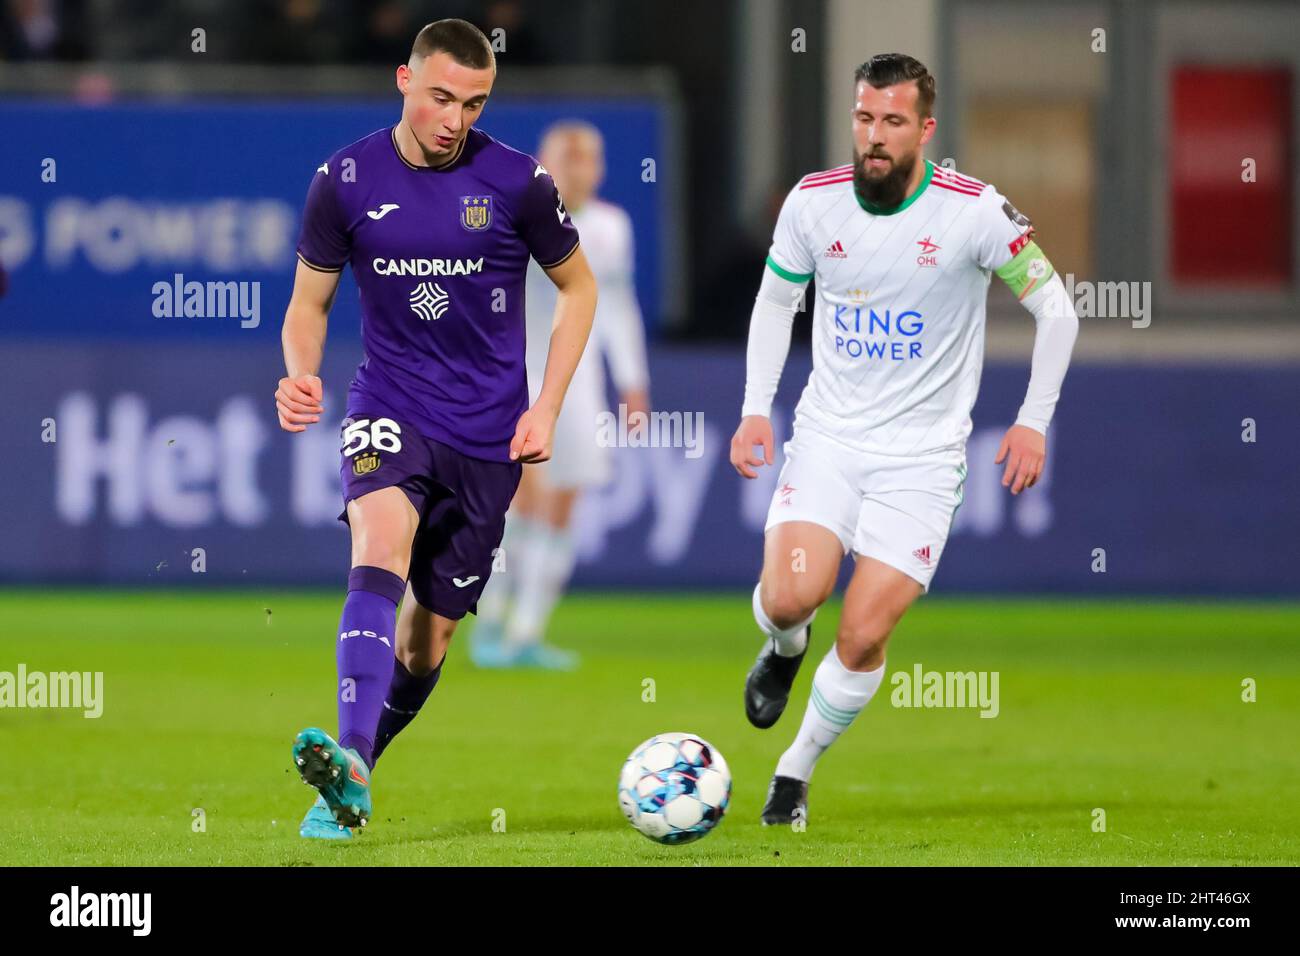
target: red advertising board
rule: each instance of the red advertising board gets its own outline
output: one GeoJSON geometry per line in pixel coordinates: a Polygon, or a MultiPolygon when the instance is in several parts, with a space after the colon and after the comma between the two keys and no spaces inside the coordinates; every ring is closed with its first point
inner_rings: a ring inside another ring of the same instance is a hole
{"type": "Polygon", "coordinates": [[[1291,153],[1293,72],[1287,67],[1270,68],[1185,65],[1172,70],[1169,197],[1170,263],[1172,277],[1179,285],[1241,289],[1282,290],[1292,286],[1293,201],[1291,153]]]}

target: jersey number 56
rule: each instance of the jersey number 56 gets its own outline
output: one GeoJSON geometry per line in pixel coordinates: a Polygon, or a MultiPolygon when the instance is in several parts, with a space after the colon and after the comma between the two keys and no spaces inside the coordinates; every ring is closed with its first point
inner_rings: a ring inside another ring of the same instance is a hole
{"type": "Polygon", "coordinates": [[[390,418],[356,420],[345,428],[342,435],[344,445],[342,449],[343,456],[350,456],[370,447],[380,451],[397,452],[401,451],[400,426],[390,418]]]}

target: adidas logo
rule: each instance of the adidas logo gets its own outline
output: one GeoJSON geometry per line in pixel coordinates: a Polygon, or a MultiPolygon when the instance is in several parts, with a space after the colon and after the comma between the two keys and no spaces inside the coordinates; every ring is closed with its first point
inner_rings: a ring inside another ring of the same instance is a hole
{"type": "Polygon", "coordinates": [[[911,553],[928,568],[931,564],[930,546],[927,546],[915,550],[911,553]]]}
{"type": "Polygon", "coordinates": [[[837,240],[829,246],[824,254],[825,258],[833,258],[846,259],[847,255],[840,241],[837,240]]]}

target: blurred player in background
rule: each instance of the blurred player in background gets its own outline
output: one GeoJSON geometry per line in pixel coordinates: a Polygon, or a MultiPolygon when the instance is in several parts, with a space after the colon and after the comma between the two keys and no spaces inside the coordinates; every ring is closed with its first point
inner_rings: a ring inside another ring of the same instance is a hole
{"type": "MultiPolygon", "coordinates": [[[[539,151],[541,163],[551,174],[580,233],[600,292],[590,343],[573,377],[555,432],[551,461],[525,470],[508,517],[502,548],[506,561],[480,600],[471,648],[473,661],[481,667],[534,667],[563,670],[576,668],[578,655],[543,642],[549,618],[574,569],[574,549],[568,525],[581,490],[608,483],[612,476],[611,450],[597,444],[597,416],[608,408],[602,355],[608,359],[616,388],[629,416],[636,411],[648,412],[648,379],[643,322],[635,294],[633,230],[626,211],[595,196],[605,174],[603,137],[592,124],[570,119],[552,125],[543,136],[539,151]]],[[[535,395],[542,384],[556,292],[542,271],[534,266],[527,277],[528,371],[531,394],[535,395]]]]}
{"type": "Polygon", "coordinates": [[[495,83],[496,61],[486,36],[464,20],[441,20],[422,29],[395,80],[404,100],[400,121],[339,150],[317,168],[307,195],[294,286],[282,333],[287,372],[275,392],[281,427],[300,432],[323,415],[320,369],[329,313],[344,266],[351,265],[361,296],[364,359],[349,387],[341,466],[346,521],[352,533],[351,570],[335,646],[338,675],[338,740],[318,728],[305,728],[293,742],[293,759],[300,774],[320,795],[299,829],[304,838],[347,838],[371,816],[370,772],[383,750],[417,714],[438,681],[449,640],[461,617],[473,610],[488,578],[523,464],[547,460],[561,403],[590,333],[596,298],[595,282],[554,182],[538,162],[473,128],[495,83]],[[538,261],[556,291],[553,331],[542,343],[544,374],[530,396],[525,359],[525,284],[529,260],[538,261]]]}
{"type": "Polygon", "coordinates": [[[929,588],[962,496],[966,472],[965,446],[983,365],[985,308],[990,277],[998,274],[1037,320],[1031,375],[1025,399],[995,458],[1013,495],[1033,486],[1043,469],[1046,436],[1079,326],[1062,281],[1033,239],[1033,226],[994,187],[925,160],[924,147],[934,134],[934,78],[911,56],[884,53],[859,66],[855,78],[853,164],[807,175],[790,192],[780,215],[751,320],[742,421],[732,441],[731,462],[744,477],[755,478],[754,467],[774,462],[770,410],[790,343],[792,319],[809,280],[816,277],[813,335],[814,368],[801,398],[766,523],[764,565],[751,604],[765,644],[745,683],[746,716],[755,727],[770,728],[782,714],[809,641],[815,611],[832,594],[844,555],[856,556],[835,641],[816,669],[803,723],[777,765],[761,820],[767,826],[806,817],[808,785],[816,761],[874,696],[884,677],[886,640],[909,605],[929,588]]]}

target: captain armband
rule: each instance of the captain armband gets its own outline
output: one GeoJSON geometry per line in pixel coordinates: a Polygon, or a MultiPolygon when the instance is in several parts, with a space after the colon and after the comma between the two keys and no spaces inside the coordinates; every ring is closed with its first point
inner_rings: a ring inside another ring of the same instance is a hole
{"type": "Polygon", "coordinates": [[[996,270],[996,274],[1002,279],[1016,296],[1018,300],[1022,300],[1028,295],[1045,284],[1054,273],[1054,268],[1035,242],[1030,240],[1005,264],[996,270]]]}

